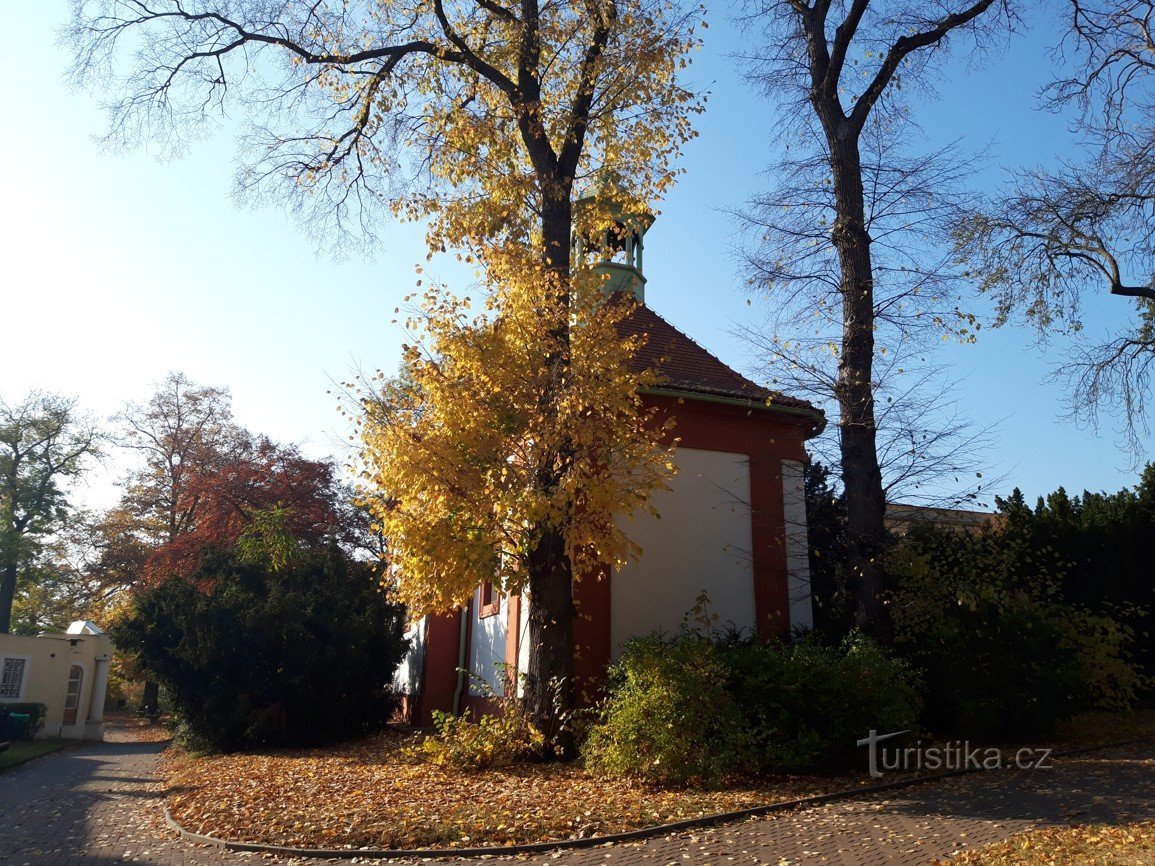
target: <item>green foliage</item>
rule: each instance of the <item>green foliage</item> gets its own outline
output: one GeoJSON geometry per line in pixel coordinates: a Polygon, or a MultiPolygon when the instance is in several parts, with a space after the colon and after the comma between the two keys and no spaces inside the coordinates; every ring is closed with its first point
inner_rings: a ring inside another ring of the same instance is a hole
{"type": "Polygon", "coordinates": [[[427,737],[421,744],[421,750],[426,758],[436,764],[462,770],[473,771],[509,765],[541,754],[544,738],[522,709],[508,705],[498,715],[483,714],[477,722],[471,722],[467,716],[458,717],[439,711],[432,713],[436,734],[427,737]]]}
{"type": "Polygon", "coordinates": [[[238,539],[236,547],[239,560],[248,563],[265,563],[275,574],[284,571],[301,551],[301,544],[288,530],[289,510],[280,506],[270,509],[256,512],[253,516],[249,527],[238,539]]]}
{"type": "Polygon", "coordinates": [[[91,597],[83,578],[63,563],[57,544],[42,544],[38,561],[26,564],[19,572],[15,586],[15,596],[11,612],[10,634],[33,636],[46,632],[63,632],[71,622],[83,617],[91,597]]]}
{"type": "Polygon", "coordinates": [[[0,706],[0,740],[17,739],[32,739],[43,727],[47,711],[46,705],[39,703],[7,702],[0,706]],[[14,714],[28,716],[29,720],[26,729],[22,724],[18,727],[9,717],[14,714]]]}
{"type": "MultiPolygon", "coordinates": [[[[1155,674],[1155,643],[1147,633],[1155,606],[1155,587],[1150,564],[1155,561],[1155,464],[1146,465],[1136,486],[1113,493],[1083,492],[1081,496],[1071,496],[1062,488],[1039,500],[1033,510],[1027,506],[1017,489],[1008,499],[998,501],[1004,522],[1000,535],[1021,541],[1018,550],[1051,551],[1062,565],[1059,584],[1064,600],[1116,620],[1144,639],[1134,642],[1135,660],[1149,677],[1155,674]]],[[[1020,568],[1030,564],[1019,557],[1020,568]]]]}
{"type": "Polygon", "coordinates": [[[471,676],[473,684],[494,708],[494,712],[482,714],[476,723],[469,720],[469,710],[461,718],[439,711],[433,713],[435,733],[423,740],[416,751],[424,758],[436,764],[467,771],[476,771],[531,760],[541,760],[551,753],[560,732],[573,730],[574,711],[561,709],[565,683],[557,679],[550,681],[547,692],[548,712],[543,716],[534,716],[524,698],[518,695],[518,685],[525,685],[522,675],[505,665],[499,665],[505,686],[501,694],[496,693],[482,677],[471,676]]]}
{"type": "Polygon", "coordinates": [[[809,551],[808,562],[811,585],[814,619],[814,630],[830,643],[836,643],[849,633],[853,627],[854,615],[846,566],[847,549],[845,502],[835,491],[831,471],[820,462],[808,460],[805,466],[805,494],[809,551]]]}
{"type": "Polygon", "coordinates": [[[855,742],[872,729],[888,731],[913,729],[918,723],[919,703],[918,679],[908,664],[894,658],[867,637],[855,633],[836,646],[828,646],[811,637],[790,645],[751,643],[733,645],[722,650],[729,673],[728,688],[741,709],[748,739],[746,745],[749,765],[761,772],[833,771],[850,765],[860,754],[855,742]]]}
{"type": "Polygon", "coordinates": [[[358,735],[386,721],[393,705],[387,686],[407,647],[401,633],[401,611],[385,602],[368,565],[350,561],[334,544],[322,551],[300,549],[290,562],[264,559],[234,550],[210,553],[190,579],[170,578],[138,596],[129,615],[111,631],[119,649],[133,656],[142,671],[167,687],[187,741],[195,748],[228,751],[272,745],[310,745],[358,735]]]}
{"type": "Polygon", "coordinates": [[[79,411],[75,400],[41,392],[32,392],[19,404],[9,404],[0,397],[0,633],[9,632],[19,576],[26,585],[47,559],[50,538],[65,527],[72,511],[67,494],[67,482],[82,475],[99,452],[100,438],[89,419],[79,411]]]}
{"type": "Polygon", "coordinates": [[[611,673],[611,693],[583,748],[587,769],[608,776],[629,776],[660,784],[715,784],[732,771],[781,772],[831,770],[848,766],[859,754],[855,743],[871,729],[894,730],[914,728],[920,710],[916,677],[908,665],[892,657],[865,636],[853,635],[834,648],[809,637],[791,645],[736,641],[719,645],[685,630],[675,641],[653,636],[630,641],[611,673]]]}
{"type": "Polygon", "coordinates": [[[1127,659],[1131,636],[1129,627],[1106,614],[1066,600],[1064,590],[1068,564],[1058,549],[1038,543],[1013,514],[999,526],[972,536],[925,526],[912,531],[891,553],[887,568],[895,583],[893,610],[897,648],[925,672],[927,723],[934,729],[982,739],[1021,740],[1051,734],[1056,723],[1081,710],[1096,707],[1125,708],[1132,703],[1143,679],[1127,659]]]}
{"type": "Polygon", "coordinates": [[[659,784],[682,784],[695,782],[711,786],[739,766],[743,750],[742,713],[726,687],[729,673],[721,652],[714,644],[688,634],[670,643],[655,635],[630,641],[610,673],[611,698],[604,705],[599,722],[591,728],[582,752],[587,768],[600,775],[632,777],[659,784]]]}

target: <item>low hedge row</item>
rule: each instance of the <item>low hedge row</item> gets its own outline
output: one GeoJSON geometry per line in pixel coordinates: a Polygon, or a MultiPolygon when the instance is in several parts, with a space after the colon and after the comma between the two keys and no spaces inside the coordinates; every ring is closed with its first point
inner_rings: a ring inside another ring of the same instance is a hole
{"type": "Polygon", "coordinates": [[[632,777],[659,784],[715,784],[731,773],[838,770],[850,764],[859,750],[856,743],[872,729],[891,731],[915,728],[920,706],[917,674],[904,662],[892,656],[864,636],[853,635],[834,648],[806,639],[790,644],[767,645],[755,642],[714,643],[690,633],[671,640],[653,636],[631,640],[611,672],[610,697],[584,743],[585,766],[597,774],[632,777]]]}
{"type": "Polygon", "coordinates": [[[47,707],[42,703],[5,703],[0,705],[0,741],[29,739],[35,736],[43,727],[47,707]],[[27,724],[22,720],[13,719],[12,716],[28,716],[27,724]]]}

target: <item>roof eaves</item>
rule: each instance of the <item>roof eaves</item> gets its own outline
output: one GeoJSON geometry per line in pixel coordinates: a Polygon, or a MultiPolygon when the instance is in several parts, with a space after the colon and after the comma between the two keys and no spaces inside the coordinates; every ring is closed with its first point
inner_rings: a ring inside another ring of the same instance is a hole
{"type": "Polygon", "coordinates": [[[792,406],[785,403],[775,403],[773,398],[762,400],[725,394],[714,393],[704,390],[655,385],[638,388],[639,393],[695,400],[796,416],[810,419],[815,428],[814,435],[818,435],[826,426],[826,414],[814,406],[792,406]]]}

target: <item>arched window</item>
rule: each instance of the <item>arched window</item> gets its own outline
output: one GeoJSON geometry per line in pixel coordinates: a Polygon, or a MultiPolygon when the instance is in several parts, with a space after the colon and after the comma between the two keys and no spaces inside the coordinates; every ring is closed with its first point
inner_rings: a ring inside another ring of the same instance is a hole
{"type": "Polygon", "coordinates": [[[65,725],[76,725],[83,677],[83,668],[78,665],[72,665],[70,669],[63,721],[65,725]]]}

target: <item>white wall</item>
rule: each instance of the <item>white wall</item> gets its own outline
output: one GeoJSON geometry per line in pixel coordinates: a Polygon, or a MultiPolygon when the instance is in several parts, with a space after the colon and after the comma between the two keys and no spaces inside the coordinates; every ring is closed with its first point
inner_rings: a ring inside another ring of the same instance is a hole
{"type": "Polygon", "coordinates": [[[782,469],[788,581],[790,627],[809,628],[813,626],[812,594],[809,570],[809,549],[803,467],[800,461],[782,460],[782,469]]]}
{"type": "Polygon", "coordinates": [[[611,586],[611,655],[616,658],[625,639],[655,631],[676,632],[702,590],[709,592],[709,613],[718,615],[718,624],[753,631],[756,621],[752,560],[749,459],[746,455],[678,447],[674,457],[680,471],[669,483],[671,490],[655,492],[652,502],[661,515],[660,519],[643,513],[621,521],[622,528],[643,550],[642,557],[613,575],[611,586]]]}
{"type": "Polygon", "coordinates": [[[410,649],[395,672],[393,684],[397,694],[413,696],[419,693],[424,651],[426,621],[424,616],[405,631],[404,637],[410,641],[410,649]]]}
{"type": "Polygon", "coordinates": [[[473,677],[480,678],[495,695],[503,695],[505,671],[497,666],[505,662],[508,599],[502,598],[498,614],[481,618],[478,614],[480,603],[480,590],[475,593],[474,601],[471,607],[472,616],[469,661],[469,669],[472,675],[469,690],[469,695],[485,695],[485,691],[473,677]]]}
{"type": "Polygon", "coordinates": [[[530,597],[527,590],[521,594],[519,609],[518,636],[518,684],[517,693],[519,698],[524,695],[524,679],[528,674],[530,649],[529,628],[530,597]]]}

